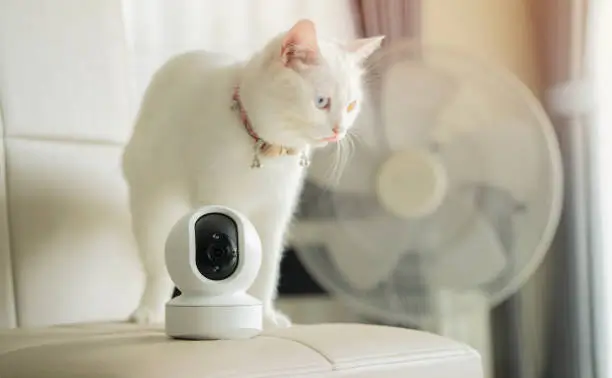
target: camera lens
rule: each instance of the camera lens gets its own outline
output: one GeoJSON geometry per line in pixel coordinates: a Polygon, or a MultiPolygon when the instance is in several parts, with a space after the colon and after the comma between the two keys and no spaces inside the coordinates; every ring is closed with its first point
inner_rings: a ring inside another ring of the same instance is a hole
{"type": "Polygon", "coordinates": [[[234,259],[237,255],[236,251],[231,244],[226,242],[227,236],[225,235],[221,238],[225,241],[213,243],[207,248],[206,255],[210,263],[214,266],[222,267],[232,263],[232,259],[234,259]]]}
{"type": "Polygon", "coordinates": [[[212,250],[208,252],[209,254],[209,258],[215,261],[220,259],[227,255],[227,250],[223,249],[222,249],[219,247],[213,246],[212,250]]]}
{"type": "Polygon", "coordinates": [[[238,262],[238,254],[236,246],[231,240],[228,235],[215,233],[206,243],[205,252],[196,254],[196,264],[199,270],[206,278],[214,280],[221,280],[230,276],[236,269],[238,262]]]}
{"type": "Polygon", "coordinates": [[[196,239],[196,265],[200,273],[205,277],[211,280],[220,280],[227,279],[237,270],[239,257],[237,242],[238,237],[236,225],[232,219],[222,214],[207,214],[199,219],[196,223],[195,227],[196,239]]]}

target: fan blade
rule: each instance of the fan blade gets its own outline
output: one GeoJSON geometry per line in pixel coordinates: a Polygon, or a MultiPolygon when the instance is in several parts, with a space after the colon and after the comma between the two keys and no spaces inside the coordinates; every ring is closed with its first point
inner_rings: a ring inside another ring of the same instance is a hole
{"type": "Polygon", "coordinates": [[[383,159],[382,152],[362,146],[356,146],[352,151],[351,156],[344,156],[345,163],[342,164],[340,155],[342,150],[346,155],[346,150],[337,149],[332,153],[325,151],[326,155],[321,155],[317,152],[316,157],[313,161],[309,171],[309,179],[321,186],[325,188],[333,189],[334,192],[341,193],[368,195],[372,194],[374,191],[375,180],[378,167],[383,159]],[[338,157],[332,156],[334,152],[338,154],[338,157]]]}
{"type": "Polygon", "coordinates": [[[424,251],[434,251],[432,253],[436,253],[445,249],[449,243],[452,243],[456,236],[466,232],[467,225],[466,219],[472,217],[475,210],[474,203],[473,191],[459,189],[454,187],[450,187],[440,207],[433,213],[426,217],[421,218],[414,227],[418,229],[418,240],[416,244],[418,249],[424,251]]]}
{"type": "Polygon", "coordinates": [[[446,106],[456,93],[457,85],[451,76],[433,68],[424,66],[419,61],[403,61],[393,65],[385,74],[382,95],[381,118],[382,124],[380,130],[384,135],[385,143],[394,151],[410,146],[423,146],[429,141],[431,133],[436,124],[436,119],[442,108],[446,106]]]}
{"type": "Polygon", "coordinates": [[[350,283],[352,287],[358,290],[370,290],[374,288],[382,282],[388,279],[405,251],[381,246],[377,249],[373,250],[367,250],[353,239],[342,233],[329,233],[326,238],[325,241],[332,260],[343,277],[350,283]]]}
{"type": "Polygon", "coordinates": [[[529,199],[533,193],[540,191],[544,182],[542,178],[546,179],[552,177],[548,150],[541,148],[543,140],[541,135],[535,133],[528,125],[507,121],[502,124],[483,125],[472,130],[463,130],[447,136],[445,143],[440,144],[439,153],[445,164],[450,180],[456,182],[481,182],[493,187],[507,190],[516,199],[523,202],[529,199]]]}
{"type": "Polygon", "coordinates": [[[435,257],[429,260],[430,263],[426,265],[426,279],[432,286],[444,289],[476,289],[477,287],[493,280],[503,271],[507,263],[507,258],[497,234],[487,219],[479,210],[475,210],[472,217],[465,219],[466,229],[442,250],[437,253],[435,257]]]}
{"type": "Polygon", "coordinates": [[[328,231],[330,228],[335,226],[335,220],[331,217],[327,220],[323,220],[319,219],[315,220],[303,220],[293,225],[287,235],[287,242],[291,245],[297,248],[301,247],[305,247],[309,245],[325,243],[327,238],[328,231]]]}
{"type": "Polygon", "coordinates": [[[377,249],[368,249],[357,241],[346,234],[338,231],[337,221],[326,221],[302,222],[294,227],[289,237],[290,242],[298,249],[302,248],[307,249],[309,245],[323,244],[327,250],[330,258],[334,264],[335,268],[352,287],[361,290],[371,290],[382,281],[389,277],[390,273],[397,264],[402,255],[401,250],[381,246],[377,249]]]}

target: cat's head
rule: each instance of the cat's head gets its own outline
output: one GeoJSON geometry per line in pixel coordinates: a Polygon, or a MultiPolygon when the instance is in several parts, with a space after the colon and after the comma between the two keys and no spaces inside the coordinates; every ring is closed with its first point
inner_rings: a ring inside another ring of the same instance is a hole
{"type": "Polygon", "coordinates": [[[363,66],[364,60],[380,47],[383,37],[359,39],[344,43],[319,40],[313,22],[306,20],[300,20],[291,29],[270,41],[262,51],[257,54],[247,63],[243,75],[243,86],[241,95],[249,117],[254,127],[261,138],[271,143],[291,147],[320,146],[341,140],[352,126],[360,110],[363,99],[362,78],[364,71],[363,66]]]}

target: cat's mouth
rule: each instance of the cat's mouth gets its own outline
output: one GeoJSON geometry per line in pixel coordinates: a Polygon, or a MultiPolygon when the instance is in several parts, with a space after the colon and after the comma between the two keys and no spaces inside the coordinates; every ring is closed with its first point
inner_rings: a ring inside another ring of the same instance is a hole
{"type": "Polygon", "coordinates": [[[326,146],[331,143],[336,143],[340,141],[343,137],[344,136],[339,135],[335,136],[317,139],[311,144],[314,147],[321,148],[326,146]]]}
{"type": "Polygon", "coordinates": [[[346,133],[342,131],[338,132],[334,131],[332,135],[325,136],[323,137],[319,135],[317,136],[312,135],[308,138],[311,140],[310,144],[315,147],[322,147],[328,144],[332,143],[336,143],[340,141],[345,137],[346,133]]]}
{"type": "Polygon", "coordinates": [[[328,142],[336,142],[340,140],[341,138],[341,136],[337,134],[332,135],[334,136],[327,137],[322,139],[321,141],[328,142]]]}
{"type": "Polygon", "coordinates": [[[337,142],[344,138],[345,134],[346,133],[340,132],[334,132],[334,134],[330,136],[319,139],[319,142],[328,142],[326,143],[333,142],[337,142]]]}

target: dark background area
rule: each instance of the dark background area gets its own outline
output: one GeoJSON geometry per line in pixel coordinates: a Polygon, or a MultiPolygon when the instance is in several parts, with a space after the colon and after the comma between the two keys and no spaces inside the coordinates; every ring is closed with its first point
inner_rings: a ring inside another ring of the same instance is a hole
{"type": "Polygon", "coordinates": [[[281,268],[279,288],[279,295],[307,295],[316,294],[327,295],[327,292],[310,276],[301,263],[294,249],[289,247],[286,252],[281,264],[281,268]]]}

